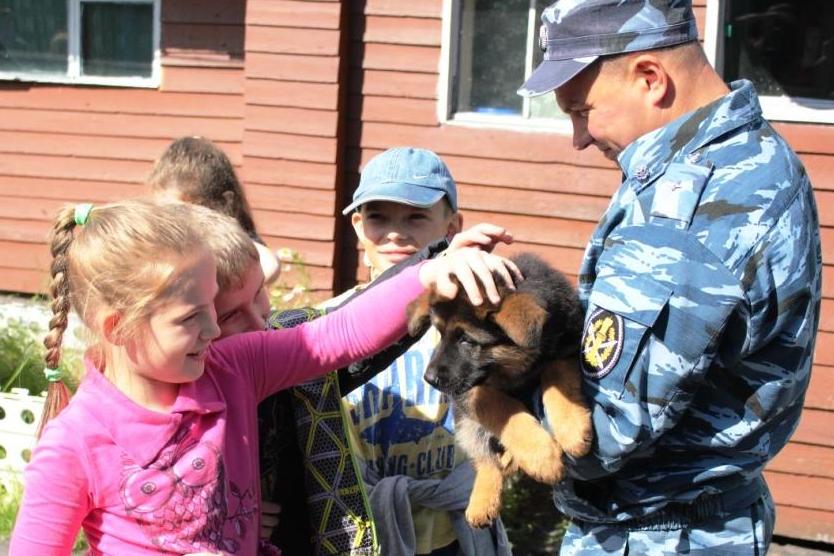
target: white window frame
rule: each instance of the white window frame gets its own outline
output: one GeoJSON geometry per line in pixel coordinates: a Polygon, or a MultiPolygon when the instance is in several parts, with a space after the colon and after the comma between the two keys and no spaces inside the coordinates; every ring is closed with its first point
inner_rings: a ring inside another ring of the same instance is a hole
{"type": "Polygon", "coordinates": [[[157,88],[161,81],[161,56],[160,51],[161,17],[160,0],[67,0],[68,15],[67,19],[68,33],[68,64],[66,73],[12,72],[0,71],[0,80],[11,80],[27,82],[111,86],[145,88],[157,88]],[[90,76],[81,74],[81,3],[147,4],[153,6],[153,28],[152,45],[153,49],[152,72],[150,77],[130,76],[90,76]]]}
{"type": "MultiPolygon", "coordinates": [[[[762,107],[764,117],[771,121],[776,121],[830,124],[834,123],[834,101],[786,96],[768,96],[760,95],[759,99],[762,107]]],[[[724,41],[719,40],[721,31],[724,27],[723,15],[725,3],[730,0],[707,0],[704,36],[704,48],[710,63],[721,73],[724,53],[720,51],[724,41]]]]}
{"type": "MultiPolygon", "coordinates": [[[[497,115],[472,112],[451,112],[454,102],[451,96],[453,81],[456,77],[458,52],[459,46],[457,40],[460,15],[463,0],[444,0],[442,16],[442,34],[438,89],[437,117],[440,123],[445,124],[479,128],[504,129],[520,131],[572,134],[572,127],[569,118],[531,118],[515,115],[497,115]]],[[[528,35],[537,36],[540,23],[536,20],[534,0],[531,0],[528,12],[528,35]]],[[[528,45],[526,56],[527,74],[525,80],[529,77],[536,41],[531,41],[528,45]]],[[[524,98],[523,114],[529,114],[529,99],[524,98]]],[[[552,102],[556,102],[551,93],[552,102]]]]}

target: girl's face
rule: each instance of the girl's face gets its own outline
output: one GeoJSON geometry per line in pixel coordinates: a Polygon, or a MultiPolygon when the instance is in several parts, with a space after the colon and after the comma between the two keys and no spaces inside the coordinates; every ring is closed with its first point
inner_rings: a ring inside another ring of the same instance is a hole
{"type": "Polygon", "coordinates": [[[179,384],[193,381],[200,377],[204,370],[206,354],[211,341],[219,336],[220,330],[217,324],[214,301],[217,290],[215,262],[210,254],[203,253],[182,263],[177,270],[178,278],[167,300],[154,310],[145,325],[141,327],[142,333],[126,347],[135,373],[152,383],[179,384]]]}

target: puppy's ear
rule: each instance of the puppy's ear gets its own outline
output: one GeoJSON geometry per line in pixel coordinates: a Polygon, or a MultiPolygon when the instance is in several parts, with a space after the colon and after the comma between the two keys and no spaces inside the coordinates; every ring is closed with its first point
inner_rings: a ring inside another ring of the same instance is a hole
{"type": "Polygon", "coordinates": [[[406,310],[408,321],[408,332],[413,337],[418,337],[423,335],[428,329],[430,325],[430,306],[431,292],[427,291],[414,300],[408,305],[406,310]]]}
{"type": "Polygon", "coordinates": [[[547,317],[547,312],[539,306],[534,297],[525,293],[517,293],[510,295],[504,299],[499,310],[492,314],[492,319],[507,335],[512,341],[518,345],[529,348],[536,346],[541,339],[542,330],[547,317]]]}

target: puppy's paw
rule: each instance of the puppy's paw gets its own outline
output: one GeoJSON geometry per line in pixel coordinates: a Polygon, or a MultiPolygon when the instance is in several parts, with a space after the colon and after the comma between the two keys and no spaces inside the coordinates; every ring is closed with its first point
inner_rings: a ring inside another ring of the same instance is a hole
{"type": "Polygon", "coordinates": [[[529,441],[523,446],[514,446],[512,455],[514,464],[534,479],[542,483],[553,484],[560,481],[565,471],[561,460],[562,451],[558,444],[542,429],[529,430],[529,441]]]}
{"type": "Polygon", "coordinates": [[[562,416],[553,426],[553,436],[565,452],[574,457],[580,457],[586,455],[591,449],[593,438],[593,432],[590,411],[583,407],[576,407],[573,411],[562,416]]]}
{"type": "Polygon", "coordinates": [[[501,502],[500,496],[486,495],[477,495],[474,491],[465,512],[465,517],[468,524],[474,528],[484,528],[489,527],[500,514],[501,502]]]}

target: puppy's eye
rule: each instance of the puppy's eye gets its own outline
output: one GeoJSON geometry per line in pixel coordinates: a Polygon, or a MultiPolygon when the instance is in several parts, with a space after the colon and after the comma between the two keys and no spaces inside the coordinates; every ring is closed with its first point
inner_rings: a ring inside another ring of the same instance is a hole
{"type": "Polygon", "coordinates": [[[473,347],[477,344],[476,343],[473,339],[466,335],[462,335],[458,338],[458,342],[462,345],[468,347],[473,347]]]}

